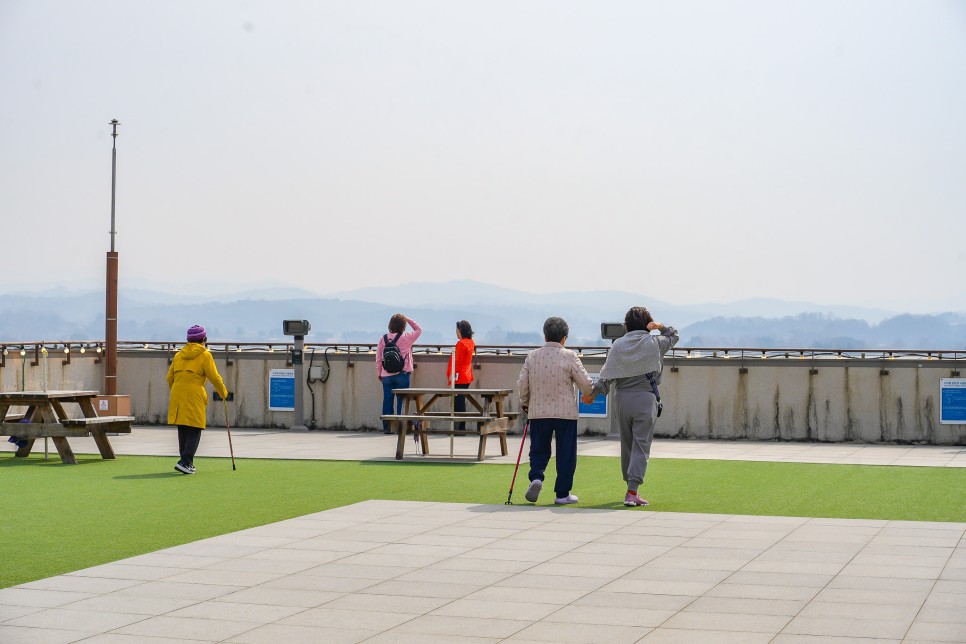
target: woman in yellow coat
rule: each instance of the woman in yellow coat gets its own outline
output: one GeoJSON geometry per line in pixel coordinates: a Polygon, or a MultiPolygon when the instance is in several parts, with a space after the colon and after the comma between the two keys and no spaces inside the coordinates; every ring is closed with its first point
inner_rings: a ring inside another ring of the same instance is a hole
{"type": "Polygon", "coordinates": [[[205,344],[207,340],[205,329],[199,325],[194,325],[187,330],[187,343],[175,356],[166,376],[170,391],[168,425],[177,425],[178,431],[180,459],[174,469],[187,475],[195,473],[193,459],[199,445],[202,431],[206,426],[206,409],[208,398],[205,383],[209,380],[222,398],[227,398],[227,389],[216,367],[214,359],[205,344]]]}

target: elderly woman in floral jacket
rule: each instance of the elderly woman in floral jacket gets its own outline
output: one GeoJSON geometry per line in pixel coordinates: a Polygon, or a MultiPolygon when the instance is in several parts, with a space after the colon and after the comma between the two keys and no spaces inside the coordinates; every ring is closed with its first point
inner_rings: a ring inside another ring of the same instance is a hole
{"type": "Polygon", "coordinates": [[[578,408],[575,387],[585,394],[592,392],[594,384],[575,352],[564,347],[570,328],[562,318],[552,317],[546,320],[543,328],[546,345],[529,353],[519,376],[518,385],[522,409],[527,413],[530,432],[530,484],[524,496],[530,503],[537,502],[545,477],[545,470],[551,455],[551,440],[556,437],[556,455],[555,504],[560,505],[578,503],[578,497],[571,493],[577,461],[577,430],[578,408]]]}

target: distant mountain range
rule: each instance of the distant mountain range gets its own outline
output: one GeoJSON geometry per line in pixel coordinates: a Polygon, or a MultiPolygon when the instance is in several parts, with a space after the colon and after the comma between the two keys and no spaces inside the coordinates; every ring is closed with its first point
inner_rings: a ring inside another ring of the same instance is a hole
{"type": "Polygon", "coordinates": [[[644,295],[618,291],[564,292],[545,294],[530,293],[471,281],[452,281],[444,283],[411,283],[389,288],[368,288],[336,293],[331,296],[338,299],[377,302],[392,305],[431,308],[474,305],[482,303],[531,308],[572,310],[575,306],[601,312],[610,319],[622,318],[627,309],[636,305],[646,306],[660,319],[675,320],[678,327],[713,317],[762,317],[769,318],[796,315],[802,313],[819,313],[845,318],[854,318],[876,322],[896,314],[885,310],[850,306],[826,306],[807,302],[757,298],[722,304],[674,305],[644,295]]]}
{"type": "MultiPolygon", "coordinates": [[[[181,341],[186,327],[196,323],[204,324],[212,341],[282,341],[281,320],[306,318],[313,324],[309,342],[375,342],[385,330],[389,316],[398,311],[416,319],[424,329],[421,344],[451,344],[457,319],[469,319],[476,330],[478,344],[539,344],[543,320],[552,314],[564,317],[571,326],[570,345],[603,344],[598,331],[602,321],[621,321],[628,307],[646,304],[657,319],[680,329],[684,346],[755,347],[905,348],[966,349],[966,314],[946,312],[929,315],[898,314],[884,310],[759,298],[735,302],[680,306],[662,302],[640,294],[608,291],[537,294],[470,281],[454,281],[442,283],[412,283],[389,288],[368,288],[322,296],[304,290],[282,286],[204,296],[128,288],[120,293],[118,338],[133,341],[181,341]]],[[[92,340],[104,337],[104,292],[4,294],[0,308],[0,341],[92,340]]]]}

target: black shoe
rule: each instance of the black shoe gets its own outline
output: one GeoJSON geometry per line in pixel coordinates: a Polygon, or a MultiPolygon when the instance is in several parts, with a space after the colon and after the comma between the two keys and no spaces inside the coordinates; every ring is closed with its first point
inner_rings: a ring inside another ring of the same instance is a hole
{"type": "Polygon", "coordinates": [[[192,467],[183,465],[180,461],[174,467],[175,470],[180,472],[184,474],[190,474],[194,473],[192,467]]]}

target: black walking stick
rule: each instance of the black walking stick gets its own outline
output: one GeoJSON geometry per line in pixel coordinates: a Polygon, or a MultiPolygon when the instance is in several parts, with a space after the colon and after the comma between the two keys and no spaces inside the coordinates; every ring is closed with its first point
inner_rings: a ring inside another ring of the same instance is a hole
{"type": "Polygon", "coordinates": [[[528,419],[525,425],[517,460],[506,503],[506,505],[512,505],[511,498],[522,454],[522,450],[526,439],[529,423],[528,419]]]}

